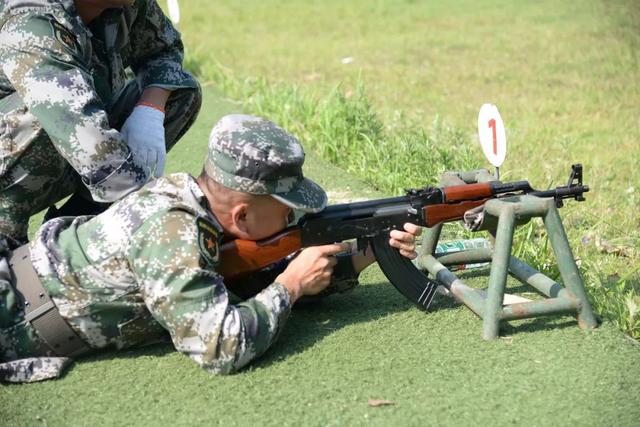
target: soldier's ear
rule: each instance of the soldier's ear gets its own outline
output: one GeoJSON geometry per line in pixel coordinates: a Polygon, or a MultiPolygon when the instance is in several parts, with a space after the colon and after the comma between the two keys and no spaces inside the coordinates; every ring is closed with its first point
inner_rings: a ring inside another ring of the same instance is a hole
{"type": "Polygon", "coordinates": [[[231,215],[232,225],[235,230],[232,230],[241,238],[248,238],[246,237],[249,233],[249,228],[247,219],[248,203],[239,203],[234,206],[231,210],[231,215]]]}

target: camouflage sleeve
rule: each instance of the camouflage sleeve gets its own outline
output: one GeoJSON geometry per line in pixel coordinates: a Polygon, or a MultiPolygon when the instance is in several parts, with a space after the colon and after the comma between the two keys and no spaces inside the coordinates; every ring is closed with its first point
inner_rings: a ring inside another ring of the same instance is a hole
{"type": "Polygon", "coordinates": [[[134,164],[127,144],[116,130],[110,128],[106,112],[93,86],[93,80],[82,56],[82,49],[74,36],[50,15],[24,13],[10,18],[0,30],[0,66],[30,112],[46,132],[57,150],[79,174],[95,200],[103,202],[111,202],[142,186],[148,180],[148,172],[134,164]]]}
{"type": "Polygon", "coordinates": [[[193,76],[184,70],[182,66],[183,54],[183,45],[179,33],[164,14],[155,0],[146,0],[146,6],[141,9],[140,14],[133,26],[131,33],[131,54],[132,68],[136,74],[142,87],[156,86],[171,89],[190,87],[195,88],[197,84],[193,76]]]}
{"type": "Polygon", "coordinates": [[[156,320],[169,331],[175,348],[188,355],[202,367],[214,373],[229,373],[239,369],[265,352],[276,339],[290,313],[291,304],[288,292],[281,284],[274,283],[253,298],[236,305],[232,305],[222,279],[215,271],[204,267],[198,244],[198,235],[194,216],[183,211],[173,211],[155,214],[134,234],[129,257],[141,288],[146,305],[156,320]]]}

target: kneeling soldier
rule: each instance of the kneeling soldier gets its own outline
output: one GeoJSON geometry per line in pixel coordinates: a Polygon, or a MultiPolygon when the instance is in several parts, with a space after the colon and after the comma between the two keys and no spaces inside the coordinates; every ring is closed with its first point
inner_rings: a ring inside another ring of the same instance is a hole
{"type": "Polygon", "coordinates": [[[162,175],[166,154],[194,122],[201,104],[200,88],[194,77],[182,68],[183,47],[180,36],[154,0],[0,0],[0,240],[6,239],[12,247],[26,242],[29,217],[52,205],[47,217],[98,213],[111,203],[140,188],[152,177],[162,175]],[[74,194],[59,211],[53,205],[70,194],[74,194]]]}

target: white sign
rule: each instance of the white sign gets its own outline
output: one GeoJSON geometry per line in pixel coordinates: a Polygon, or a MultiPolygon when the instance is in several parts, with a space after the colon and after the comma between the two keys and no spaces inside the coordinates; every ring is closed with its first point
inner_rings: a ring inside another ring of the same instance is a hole
{"type": "Polygon", "coordinates": [[[497,168],[501,166],[505,159],[507,148],[505,130],[503,122],[496,106],[491,104],[483,104],[480,110],[478,118],[478,128],[479,140],[485,155],[491,164],[497,168]]]}
{"type": "Polygon", "coordinates": [[[178,0],[167,0],[168,10],[169,16],[174,25],[178,24],[180,20],[180,11],[179,7],[178,0]]]}

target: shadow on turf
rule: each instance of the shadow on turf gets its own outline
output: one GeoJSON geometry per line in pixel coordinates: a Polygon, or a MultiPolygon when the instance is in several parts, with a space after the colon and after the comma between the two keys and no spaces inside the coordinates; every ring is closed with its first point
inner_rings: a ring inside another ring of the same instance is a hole
{"type": "MultiPolygon", "coordinates": [[[[316,302],[296,306],[281,335],[275,345],[261,358],[251,365],[257,367],[267,367],[305,350],[335,331],[356,323],[372,321],[392,314],[414,309],[414,305],[405,299],[387,282],[379,282],[357,287],[353,291],[328,297],[316,302]]],[[[536,332],[540,330],[563,329],[577,326],[576,318],[566,317],[544,317],[508,323],[504,322],[501,328],[501,335],[507,335],[536,332]]],[[[148,356],[162,357],[175,352],[173,346],[168,342],[118,352],[114,351],[84,358],[79,362],[108,360],[115,358],[134,358],[148,356]]],[[[430,311],[439,312],[439,311],[459,308],[460,304],[449,298],[442,296],[437,296],[431,306],[430,311]]],[[[479,319],[478,328],[482,327],[479,319]]]]}
{"type": "Polygon", "coordinates": [[[530,333],[545,330],[561,330],[569,328],[578,328],[578,324],[577,319],[569,316],[547,316],[508,322],[503,322],[500,327],[500,336],[516,335],[520,335],[524,333],[530,333]]]}
{"type": "MultiPolygon", "coordinates": [[[[265,367],[296,354],[311,346],[333,332],[351,324],[370,321],[395,313],[414,309],[414,305],[408,301],[388,282],[379,282],[357,287],[353,291],[327,297],[315,302],[298,305],[294,308],[293,312],[276,344],[260,359],[252,365],[265,367]]],[[[148,356],[162,357],[175,352],[173,346],[168,342],[122,351],[115,351],[83,358],[79,362],[92,362],[117,358],[134,358],[148,356]]],[[[448,298],[439,296],[432,303],[430,311],[437,311],[460,307],[459,304],[448,298]]]]}
{"type": "MultiPolygon", "coordinates": [[[[379,282],[357,287],[353,291],[331,296],[315,302],[296,306],[279,340],[266,355],[253,365],[265,367],[283,360],[304,350],[335,331],[352,324],[375,320],[391,314],[415,309],[414,305],[408,301],[388,282],[379,282]]],[[[431,306],[429,311],[440,311],[459,307],[458,303],[447,297],[437,296],[431,306]]]]}

